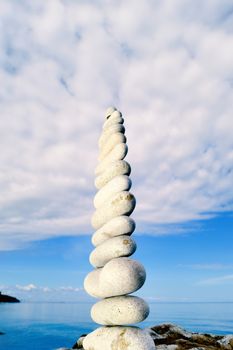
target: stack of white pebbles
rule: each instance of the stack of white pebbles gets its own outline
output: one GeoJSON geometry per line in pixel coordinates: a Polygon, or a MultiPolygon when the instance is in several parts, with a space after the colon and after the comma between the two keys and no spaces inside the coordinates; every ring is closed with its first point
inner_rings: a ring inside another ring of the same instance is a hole
{"type": "Polygon", "coordinates": [[[95,185],[98,191],[94,199],[95,212],[92,218],[92,225],[96,231],[92,237],[92,242],[95,248],[90,255],[90,262],[95,269],[88,274],[84,282],[84,288],[91,296],[102,299],[91,308],[91,316],[94,321],[102,326],[86,336],[83,342],[84,350],[151,350],[155,348],[152,338],[146,331],[130,325],[143,321],[149,315],[149,308],[145,301],[137,296],[128,295],[140,289],[145,281],[146,275],[144,267],[138,262],[129,258],[136,250],[136,243],[130,236],[135,228],[135,222],[129,216],[133,212],[136,203],[135,198],[129,191],[131,187],[130,172],[130,165],[124,159],[127,153],[124,120],[121,113],[112,106],[107,111],[102,134],[99,140],[100,151],[98,164],[95,171],[96,176],[95,185]]]}

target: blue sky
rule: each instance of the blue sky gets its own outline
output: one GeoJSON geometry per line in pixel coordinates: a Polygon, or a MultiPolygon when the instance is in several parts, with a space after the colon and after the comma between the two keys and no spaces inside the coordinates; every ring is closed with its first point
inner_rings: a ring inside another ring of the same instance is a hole
{"type": "MultiPolygon", "coordinates": [[[[150,302],[160,302],[173,301],[177,302],[210,301],[232,301],[233,283],[233,270],[232,249],[233,239],[232,235],[233,227],[232,214],[229,213],[209,220],[189,223],[189,228],[181,234],[153,236],[147,235],[134,235],[138,248],[134,257],[143,263],[147,272],[147,282],[138,294],[144,297],[150,302]]],[[[2,289],[11,292],[25,300],[62,300],[77,301],[91,300],[82,289],[83,281],[86,275],[92,268],[88,261],[88,256],[92,249],[89,236],[81,235],[77,237],[62,237],[36,242],[24,249],[20,250],[2,252],[0,256],[0,271],[3,283],[2,289]]]]}
{"type": "Polygon", "coordinates": [[[1,29],[0,34],[0,149],[0,264],[1,275],[0,288],[26,299],[58,299],[83,300],[87,298],[82,289],[83,279],[89,270],[88,255],[91,249],[90,238],[92,231],[90,220],[93,213],[94,174],[98,153],[97,142],[101,132],[105,109],[114,104],[124,115],[129,152],[127,158],[132,168],[132,191],[138,201],[134,215],[137,225],[136,236],[138,247],[135,257],[144,263],[148,272],[147,285],[139,292],[151,300],[232,300],[233,291],[232,224],[233,196],[233,125],[232,121],[233,99],[233,9],[231,0],[189,0],[157,1],[143,0],[139,2],[114,0],[92,1],[40,0],[4,1],[0,4],[1,29]]]}

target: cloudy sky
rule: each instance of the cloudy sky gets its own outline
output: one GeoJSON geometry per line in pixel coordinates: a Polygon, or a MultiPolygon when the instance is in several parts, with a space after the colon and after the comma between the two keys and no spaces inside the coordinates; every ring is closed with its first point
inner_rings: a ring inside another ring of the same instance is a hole
{"type": "Polygon", "coordinates": [[[101,132],[105,109],[114,104],[124,115],[129,149],[127,159],[132,168],[133,192],[138,202],[134,215],[137,224],[136,237],[139,246],[136,255],[144,264],[148,272],[148,281],[142,293],[153,300],[232,300],[233,290],[232,225],[233,190],[233,0],[154,0],[130,1],[112,0],[48,0],[1,0],[0,5],[0,80],[0,165],[0,288],[26,298],[55,296],[59,299],[65,294],[78,299],[86,298],[82,288],[83,279],[89,270],[88,255],[91,251],[90,236],[93,232],[89,221],[93,212],[94,172],[98,154],[97,141],[101,132]]]}

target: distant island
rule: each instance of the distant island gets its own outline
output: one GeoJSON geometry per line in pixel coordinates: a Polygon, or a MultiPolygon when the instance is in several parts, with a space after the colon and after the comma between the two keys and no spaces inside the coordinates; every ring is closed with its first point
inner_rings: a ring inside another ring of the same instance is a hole
{"type": "Polygon", "coordinates": [[[18,303],[21,301],[17,299],[17,298],[6,295],[5,295],[0,292],[0,303],[18,303]]]}

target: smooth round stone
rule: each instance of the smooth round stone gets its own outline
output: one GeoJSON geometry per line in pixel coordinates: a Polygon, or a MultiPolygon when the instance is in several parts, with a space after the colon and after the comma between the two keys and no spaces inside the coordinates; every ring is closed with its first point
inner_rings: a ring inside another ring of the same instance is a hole
{"type": "Polygon", "coordinates": [[[147,331],[136,327],[132,327],[116,326],[110,327],[104,326],[106,327],[101,327],[90,333],[84,338],[83,343],[84,350],[155,350],[154,342],[152,338],[147,331]]]}
{"type": "Polygon", "coordinates": [[[119,160],[123,160],[127,154],[128,150],[128,148],[126,144],[124,143],[119,143],[121,144],[117,144],[112,150],[106,157],[106,158],[101,161],[98,165],[95,170],[95,174],[98,175],[102,172],[105,171],[109,164],[114,162],[115,161],[119,160]]]}
{"type": "Polygon", "coordinates": [[[113,112],[118,110],[113,106],[112,106],[108,108],[107,109],[105,115],[106,118],[110,117],[112,113],[115,113],[113,112]]]}
{"type": "Polygon", "coordinates": [[[115,116],[115,117],[110,116],[109,119],[108,119],[104,122],[102,130],[103,128],[104,132],[106,130],[111,126],[117,124],[122,124],[124,123],[124,119],[123,118],[119,116],[115,116]]]}
{"type": "Polygon", "coordinates": [[[110,220],[115,217],[123,215],[128,215],[128,216],[132,213],[134,209],[136,204],[136,200],[134,196],[130,192],[126,191],[122,191],[112,196],[107,203],[103,206],[97,209],[92,217],[92,218],[91,222],[94,229],[98,229],[105,224],[110,220]]]}
{"type": "Polygon", "coordinates": [[[90,255],[90,263],[95,267],[102,267],[113,258],[123,257],[127,257],[132,255],[135,252],[136,248],[136,244],[134,240],[128,236],[126,235],[122,235],[120,236],[114,237],[104,242],[94,249],[90,255]]]}
{"type": "Polygon", "coordinates": [[[116,110],[111,114],[111,118],[120,117],[122,117],[122,113],[118,110],[116,110]]]}
{"type": "Polygon", "coordinates": [[[103,325],[128,325],[137,323],[141,322],[146,319],[149,314],[149,307],[146,302],[142,299],[138,297],[134,296],[118,296],[104,299],[94,304],[91,310],[91,316],[94,322],[103,325]]]}
{"type": "Polygon", "coordinates": [[[111,135],[115,133],[120,132],[124,134],[125,130],[124,126],[121,124],[114,124],[101,134],[100,138],[98,143],[101,150],[103,148],[106,142],[110,137],[111,135]]]}
{"type": "Polygon", "coordinates": [[[134,232],[135,228],[135,223],[133,219],[127,216],[119,216],[115,218],[114,218],[108,222],[94,233],[92,237],[92,245],[97,246],[109,239],[113,237],[124,235],[130,235],[134,232]]]}
{"type": "Polygon", "coordinates": [[[128,191],[131,187],[131,183],[132,185],[131,179],[126,175],[119,175],[114,178],[98,191],[94,198],[94,204],[95,208],[98,208],[102,206],[115,194],[122,191],[128,191]]]}
{"type": "Polygon", "coordinates": [[[89,273],[86,277],[84,281],[84,287],[87,293],[94,297],[99,298],[106,298],[114,296],[119,296],[128,294],[132,293],[141,288],[145,281],[146,277],[146,273],[144,267],[138,262],[129,258],[125,257],[111,259],[104,267],[97,269],[89,273]]]}
{"type": "Polygon", "coordinates": [[[107,141],[98,158],[99,161],[102,161],[113,148],[118,144],[122,143],[126,143],[126,138],[124,134],[120,133],[116,133],[112,134],[108,141],[107,141]]]}
{"type": "Polygon", "coordinates": [[[97,189],[101,189],[104,186],[115,177],[121,175],[130,175],[131,169],[129,163],[123,160],[118,160],[120,161],[116,161],[109,166],[106,170],[97,177],[96,177],[95,181],[95,185],[97,189]]]}

